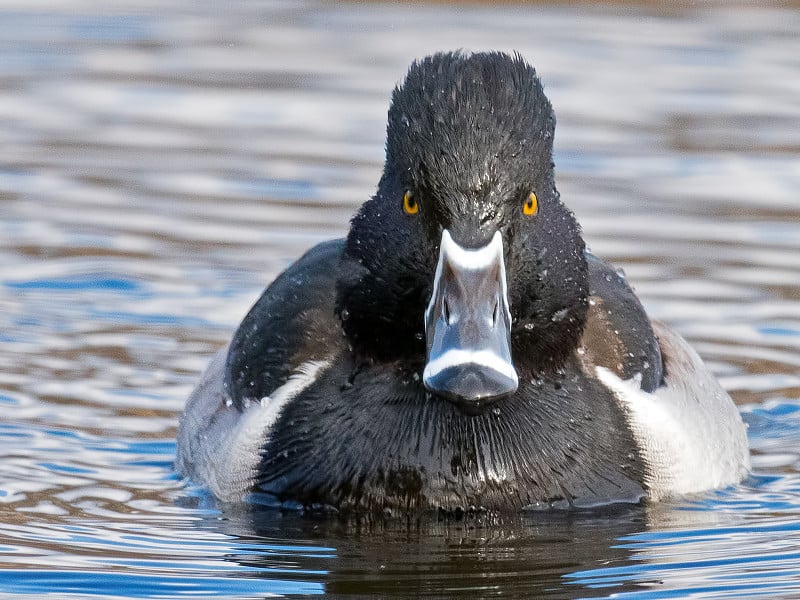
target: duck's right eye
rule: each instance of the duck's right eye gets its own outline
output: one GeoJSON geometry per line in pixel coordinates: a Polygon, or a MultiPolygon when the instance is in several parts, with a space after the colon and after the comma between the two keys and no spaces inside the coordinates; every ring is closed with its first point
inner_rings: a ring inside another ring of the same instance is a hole
{"type": "Polygon", "coordinates": [[[523,213],[529,216],[538,214],[538,200],[534,192],[530,192],[523,204],[523,213]]]}
{"type": "Polygon", "coordinates": [[[413,215],[417,214],[419,210],[419,206],[411,191],[406,191],[403,198],[403,208],[406,214],[413,215]]]}

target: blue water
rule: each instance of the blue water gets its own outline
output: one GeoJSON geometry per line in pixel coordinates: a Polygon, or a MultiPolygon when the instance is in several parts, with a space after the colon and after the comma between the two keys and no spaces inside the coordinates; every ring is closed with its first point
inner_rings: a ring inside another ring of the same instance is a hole
{"type": "Polygon", "coordinates": [[[69,7],[47,0],[31,9],[22,3],[0,3],[0,394],[0,597],[126,598],[303,596],[455,597],[800,598],[800,89],[800,13],[797,6],[668,5],[537,3],[523,6],[350,4],[321,2],[213,3],[166,2],[106,3],[89,0],[69,7]],[[387,98],[411,60],[434,50],[457,48],[518,50],[536,65],[557,111],[556,158],[559,190],[581,222],[592,250],[623,267],[651,315],[672,324],[692,343],[738,404],[748,425],[754,474],[736,487],[647,507],[523,516],[514,522],[344,524],[252,507],[219,506],[201,489],[178,478],[172,469],[177,418],[198,375],[272,277],[315,242],[342,235],[355,208],[374,191],[380,173],[387,98]]]}

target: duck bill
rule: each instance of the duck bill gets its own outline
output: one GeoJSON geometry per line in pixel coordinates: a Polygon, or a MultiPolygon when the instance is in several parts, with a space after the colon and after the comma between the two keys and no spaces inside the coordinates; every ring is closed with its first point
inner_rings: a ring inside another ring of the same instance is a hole
{"type": "Polygon", "coordinates": [[[515,392],[518,386],[518,377],[512,361],[510,343],[511,318],[508,299],[502,237],[499,232],[495,233],[490,243],[479,249],[466,249],[453,240],[448,230],[443,230],[432,296],[425,315],[427,358],[423,374],[423,383],[428,391],[456,403],[469,412],[478,412],[493,401],[515,392]]]}

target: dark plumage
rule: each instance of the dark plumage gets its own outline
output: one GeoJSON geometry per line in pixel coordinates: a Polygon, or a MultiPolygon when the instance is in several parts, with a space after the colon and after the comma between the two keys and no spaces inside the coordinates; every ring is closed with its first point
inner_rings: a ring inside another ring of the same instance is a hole
{"type": "MultiPolygon", "coordinates": [[[[655,467],[623,397],[598,378],[603,367],[621,380],[637,378],[642,393],[665,389],[663,356],[649,320],[629,286],[611,267],[586,252],[574,215],[562,204],[555,186],[552,153],[555,117],[534,70],[518,56],[495,53],[434,55],[413,64],[403,84],[394,89],[387,128],[386,163],[376,194],[354,216],[348,238],[316,246],[274,281],[240,325],[224,360],[215,361],[187,407],[179,437],[179,469],[207,482],[218,497],[237,500],[250,490],[266,492],[277,500],[371,511],[481,506],[500,511],[550,503],[585,506],[616,501],[636,502],[650,493],[649,480],[655,467]],[[433,339],[445,340],[439,378],[422,371],[438,356],[433,339]],[[492,371],[514,368],[515,380],[492,387],[492,371]],[[491,244],[502,244],[501,260],[484,257],[491,244]],[[452,256],[444,251],[444,231],[452,238],[452,256]],[[475,294],[486,294],[486,303],[469,304],[475,294]],[[503,325],[502,310],[510,310],[508,326],[503,325]]],[[[742,460],[737,459],[734,477],[742,475],[742,460]]]]}

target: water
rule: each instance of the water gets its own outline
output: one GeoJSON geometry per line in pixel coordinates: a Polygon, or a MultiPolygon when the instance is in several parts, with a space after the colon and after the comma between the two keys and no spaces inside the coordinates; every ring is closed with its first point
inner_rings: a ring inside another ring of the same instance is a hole
{"type": "Polygon", "coordinates": [[[660,8],[628,4],[488,6],[308,3],[102,3],[90,0],[65,5],[46,0],[35,5],[9,0],[0,4],[0,420],[0,596],[158,598],[177,596],[255,598],[277,595],[476,597],[482,596],[667,598],[682,597],[800,597],[800,91],[800,13],[796,4],[761,8],[691,4],[660,8]],[[670,322],[691,341],[738,403],[748,424],[755,473],[740,486],[642,509],[537,516],[509,524],[399,523],[357,527],[248,508],[222,507],[172,473],[176,419],[201,368],[232,331],[265,284],[311,244],[343,233],[356,206],[371,194],[380,174],[387,96],[412,59],[439,48],[518,49],[537,66],[558,113],[556,172],[562,196],[578,215],[592,249],[623,267],[652,315],[670,322]]]}

